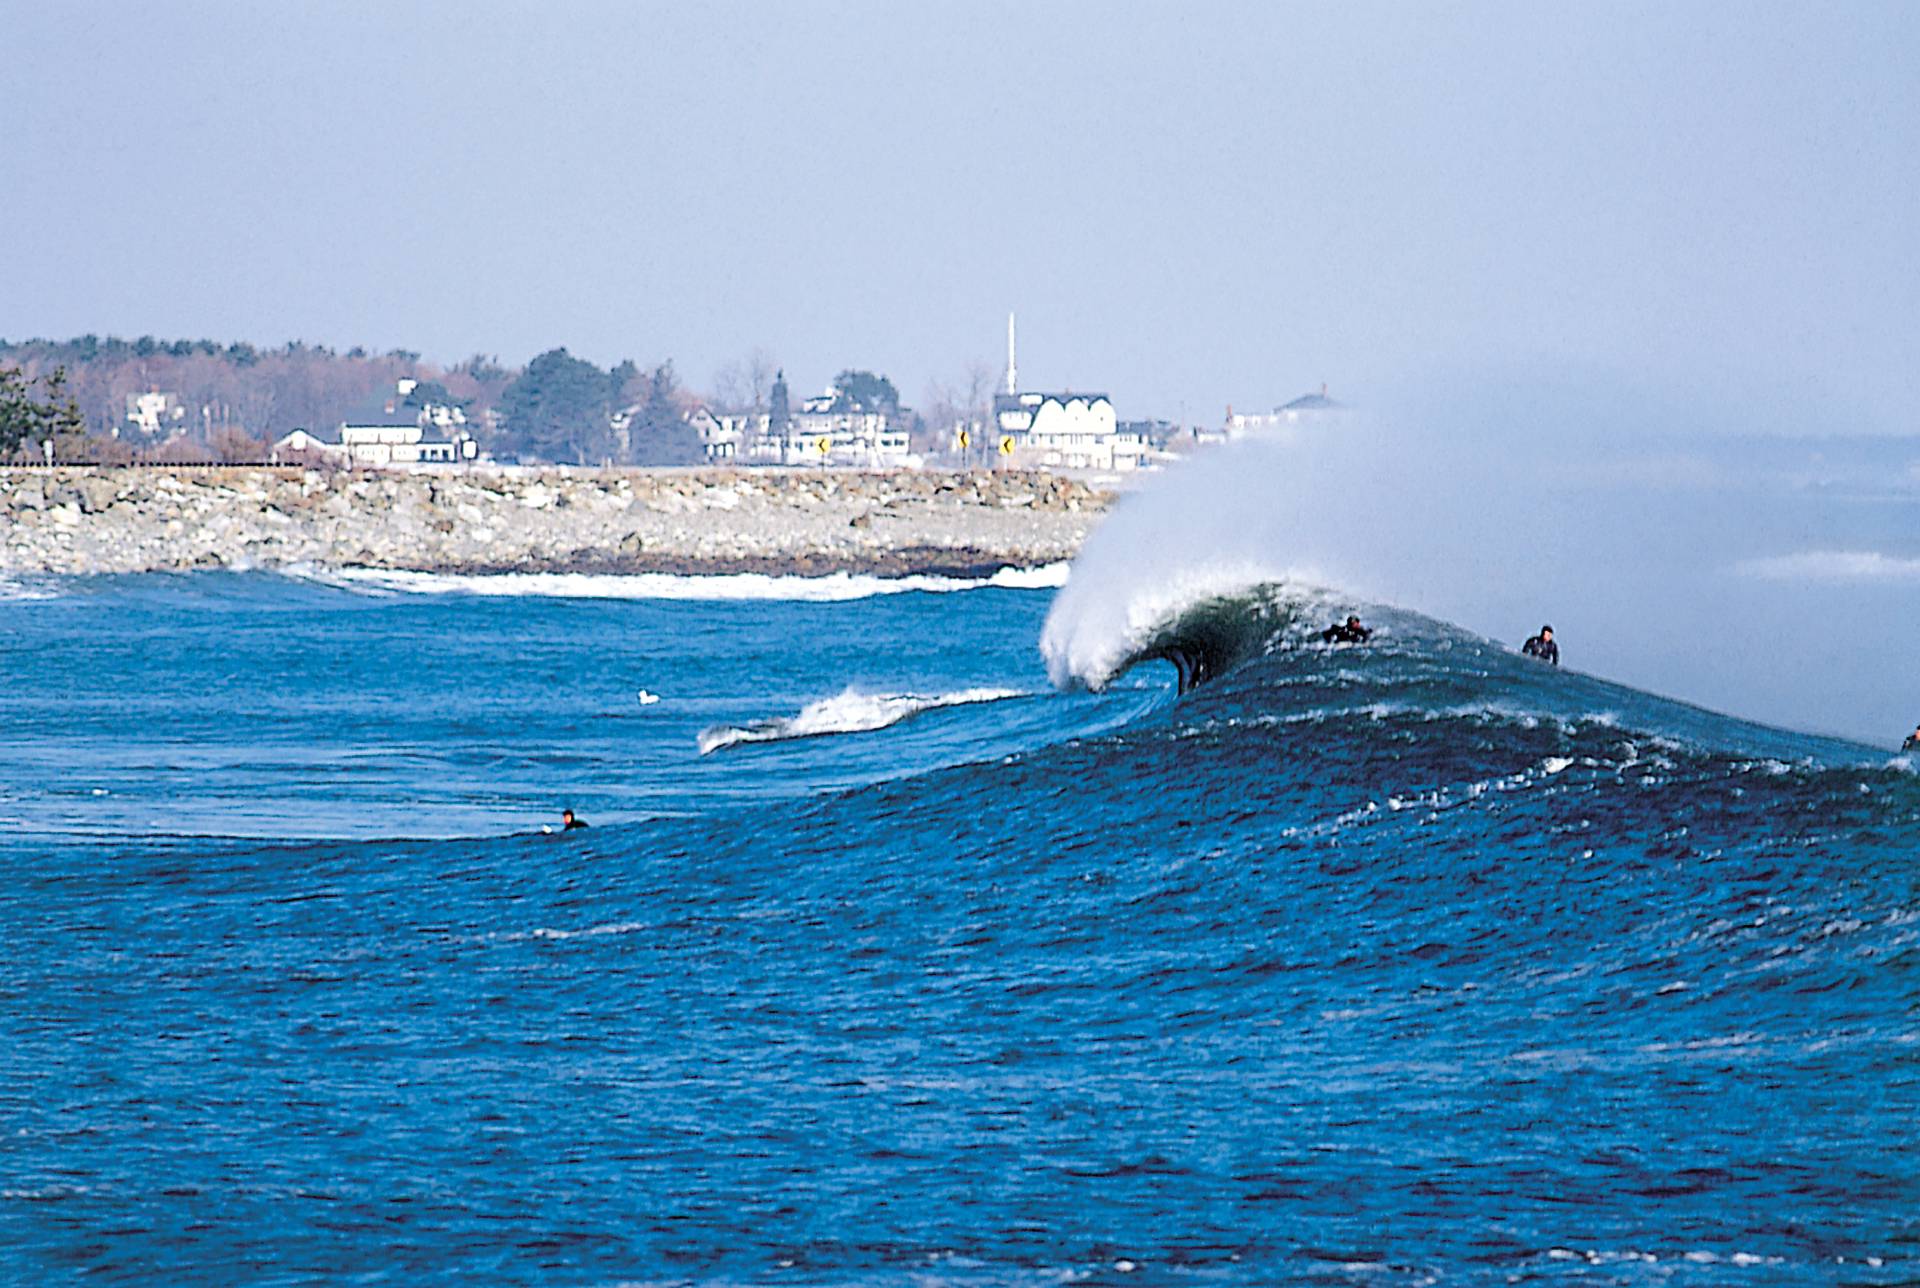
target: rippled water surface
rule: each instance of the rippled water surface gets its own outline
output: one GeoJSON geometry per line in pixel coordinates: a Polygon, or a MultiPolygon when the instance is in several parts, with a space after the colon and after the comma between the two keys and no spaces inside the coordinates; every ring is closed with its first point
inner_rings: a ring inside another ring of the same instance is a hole
{"type": "Polygon", "coordinates": [[[1920,1277],[1920,792],[1907,762],[1866,748],[1763,729],[1516,658],[1437,622],[1386,612],[1368,650],[1284,644],[1177,700],[1167,675],[1131,672],[1104,694],[1052,692],[1035,648],[1050,592],[998,587],[810,602],[505,595],[201,573],[15,585],[0,602],[8,687],[0,693],[0,1108],[0,1273],[11,1280],[846,1283],[1249,1282],[1909,1283],[1920,1277]],[[593,826],[547,835],[565,805],[593,826]]]}

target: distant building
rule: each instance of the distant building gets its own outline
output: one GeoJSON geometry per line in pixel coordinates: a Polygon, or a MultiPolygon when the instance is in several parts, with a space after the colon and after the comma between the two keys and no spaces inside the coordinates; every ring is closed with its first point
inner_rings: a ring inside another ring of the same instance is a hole
{"type": "Polygon", "coordinates": [[[126,411],[125,419],[137,433],[150,438],[157,438],[169,433],[185,419],[186,411],[176,394],[168,392],[149,391],[144,393],[126,395],[125,402],[126,411]]]}
{"type": "Polygon", "coordinates": [[[397,382],[393,392],[370,400],[329,433],[297,429],[273,443],[274,458],[301,456],[328,458],[344,464],[374,468],[403,468],[453,464],[477,457],[477,443],[464,431],[465,411],[455,405],[416,397],[417,382],[406,378],[397,382]]]}
{"type": "Polygon", "coordinates": [[[911,453],[908,428],[897,408],[870,408],[845,400],[837,390],[830,389],[804,402],[790,420],[789,442],[797,446],[799,459],[787,463],[849,466],[886,469],[917,468],[921,461],[911,453]]]}
{"type": "Polygon", "coordinates": [[[746,438],[745,427],[748,417],[719,416],[703,405],[687,413],[685,418],[698,434],[706,461],[710,464],[733,464],[739,461],[742,445],[746,438]]]}
{"type": "Polygon", "coordinates": [[[346,464],[348,455],[339,438],[338,427],[329,431],[314,431],[304,428],[298,428],[274,441],[271,447],[271,456],[274,461],[334,459],[346,464]]]}
{"type": "Polygon", "coordinates": [[[1229,405],[1224,428],[1225,435],[1229,438],[1295,427],[1336,418],[1349,409],[1328,396],[1327,386],[1323,383],[1318,392],[1306,394],[1265,413],[1247,414],[1235,413],[1229,405]]]}
{"type": "Polygon", "coordinates": [[[1150,452],[1158,453],[1166,451],[1170,445],[1186,433],[1182,427],[1166,419],[1150,418],[1146,419],[1119,422],[1116,429],[1119,434],[1132,436],[1142,441],[1150,452]]]}
{"type": "Polygon", "coordinates": [[[836,388],[804,401],[797,411],[789,411],[783,372],[774,387],[772,405],[768,413],[717,418],[719,439],[738,433],[748,463],[763,465],[881,469],[918,469],[924,461],[911,450],[908,417],[894,406],[870,408],[853,401],[836,388]]]}
{"type": "Polygon", "coordinates": [[[1008,465],[1023,468],[1056,468],[1112,471],[1138,468],[1148,449],[1143,437],[1120,433],[1110,397],[1099,393],[1046,393],[1030,391],[997,395],[994,401],[994,422],[999,436],[998,453],[1008,465]]]}

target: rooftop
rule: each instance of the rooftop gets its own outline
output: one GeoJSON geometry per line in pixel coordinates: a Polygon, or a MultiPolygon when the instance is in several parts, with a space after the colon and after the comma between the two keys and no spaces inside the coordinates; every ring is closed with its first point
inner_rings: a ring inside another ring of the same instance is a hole
{"type": "Polygon", "coordinates": [[[1319,391],[1301,396],[1277,408],[1275,412],[1290,412],[1336,410],[1344,410],[1344,406],[1328,397],[1327,386],[1323,384],[1319,391]]]}

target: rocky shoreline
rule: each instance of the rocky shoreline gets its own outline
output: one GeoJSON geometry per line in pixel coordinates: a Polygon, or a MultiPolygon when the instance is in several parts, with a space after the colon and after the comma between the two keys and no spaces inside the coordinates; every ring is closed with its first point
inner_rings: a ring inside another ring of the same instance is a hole
{"type": "Polygon", "coordinates": [[[0,574],[75,574],[302,565],[444,572],[617,572],[824,574],[837,573],[982,575],[1007,566],[1036,566],[1071,558],[1112,497],[1075,480],[1043,473],[873,473],[764,470],[493,470],[408,474],[277,468],[72,467],[57,469],[0,469],[0,574]]]}

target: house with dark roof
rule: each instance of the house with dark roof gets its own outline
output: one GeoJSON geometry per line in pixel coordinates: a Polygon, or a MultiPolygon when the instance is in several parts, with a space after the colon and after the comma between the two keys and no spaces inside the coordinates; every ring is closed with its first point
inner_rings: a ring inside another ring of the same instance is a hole
{"type": "Polygon", "coordinates": [[[331,459],[342,464],[379,468],[404,468],[452,464],[475,458],[477,445],[464,430],[465,416],[463,408],[419,396],[418,382],[401,378],[392,391],[368,399],[332,431],[295,430],[273,444],[275,458],[304,456],[331,459]]]}
{"type": "Polygon", "coordinates": [[[1289,428],[1337,418],[1350,409],[1329,397],[1327,386],[1323,383],[1318,391],[1305,394],[1275,408],[1269,413],[1236,413],[1228,406],[1224,434],[1229,438],[1241,435],[1289,428]]]}

